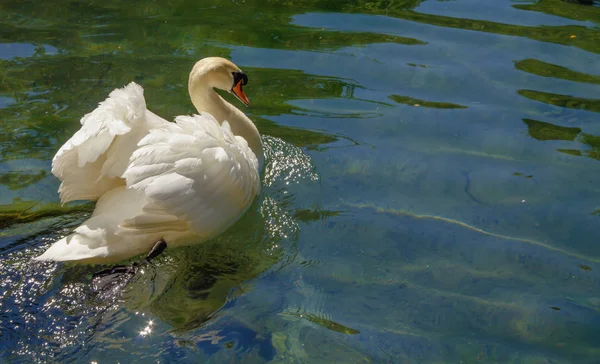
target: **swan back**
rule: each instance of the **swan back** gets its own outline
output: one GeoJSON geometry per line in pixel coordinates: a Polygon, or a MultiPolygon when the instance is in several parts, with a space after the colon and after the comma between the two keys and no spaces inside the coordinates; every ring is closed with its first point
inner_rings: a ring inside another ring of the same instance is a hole
{"type": "Polygon", "coordinates": [[[138,143],[156,123],[152,123],[152,117],[148,117],[142,87],[133,82],[121,89],[116,89],[110,93],[108,98],[99,104],[98,108],[84,116],[81,120],[81,127],[59,150],[54,157],[52,163],[52,173],[62,182],[59,188],[60,198],[63,203],[76,200],[95,200],[110,189],[123,185],[124,181],[121,177],[128,165],[129,157],[136,148],[138,143]]]}
{"type": "Polygon", "coordinates": [[[176,117],[176,123],[152,130],[140,143],[140,147],[133,154],[129,167],[124,174],[128,187],[142,191],[151,202],[144,208],[144,213],[123,223],[121,227],[125,230],[141,233],[147,228],[156,229],[161,216],[173,215],[188,223],[190,231],[204,238],[214,237],[230,227],[250,206],[254,198],[260,191],[260,181],[258,171],[258,161],[245,140],[233,134],[226,121],[221,126],[211,115],[204,113],[200,115],[176,117]]]}

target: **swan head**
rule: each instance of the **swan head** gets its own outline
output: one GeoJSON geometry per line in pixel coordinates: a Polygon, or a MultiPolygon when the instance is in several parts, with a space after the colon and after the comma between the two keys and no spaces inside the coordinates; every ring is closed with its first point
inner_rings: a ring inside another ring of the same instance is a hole
{"type": "Polygon", "coordinates": [[[215,88],[227,91],[233,95],[245,105],[249,106],[249,101],[242,87],[247,84],[248,78],[242,70],[232,62],[224,58],[218,57],[207,57],[197,62],[194,66],[190,74],[189,82],[188,86],[190,94],[194,94],[194,90],[199,87],[206,87],[215,88]]]}

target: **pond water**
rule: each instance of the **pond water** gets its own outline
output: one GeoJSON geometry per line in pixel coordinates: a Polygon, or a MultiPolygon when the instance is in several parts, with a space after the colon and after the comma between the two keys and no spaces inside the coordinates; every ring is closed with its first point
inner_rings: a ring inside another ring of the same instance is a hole
{"type": "Polygon", "coordinates": [[[536,363],[594,363],[600,359],[600,6],[559,0],[517,1],[224,0],[201,3],[187,0],[122,2],[49,0],[42,2],[5,1],[0,6],[0,362],[145,362],[452,363],[501,362],[536,363]],[[187,96],[187,76],[194,61],[207,56],[229,57],[247,73],[251,107],[242,109],[257,123],[268,151],[261,196],[242,220],[222,236],[206,244],[168,251],[113,295],[95,291],[90,274],[104,267],[32,262],[33,258],[88,217],[94,204],[58,204],[58,181],[50,172],[52,155],[79,128],[79,119],[113,90],[135,80],[144,87],[148,108],[167,119],[195,112],[187,96]]]}

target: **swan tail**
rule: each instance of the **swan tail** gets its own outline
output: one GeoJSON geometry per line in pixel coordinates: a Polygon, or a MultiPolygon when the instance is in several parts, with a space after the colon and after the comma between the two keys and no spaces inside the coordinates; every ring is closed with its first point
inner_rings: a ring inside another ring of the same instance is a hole
{"type": "Polygon", "coordinates": [[[41,261],[63,261],[84,262],[91,263],[95,259],[103,260],[107,256],[108,252],[107,247],[94,247],[94,242],[89,238],[84,235],[75,232],[55,242],[42,254],[34,258],[34,260],[41,261]]]}

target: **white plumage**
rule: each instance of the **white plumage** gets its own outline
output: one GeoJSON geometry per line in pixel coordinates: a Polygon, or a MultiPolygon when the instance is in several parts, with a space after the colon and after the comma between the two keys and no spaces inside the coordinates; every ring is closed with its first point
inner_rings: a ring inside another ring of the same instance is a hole
{"type": "Polygon", "coordinates": [[[233,73],[241,71],[231,62],[221,58],[205,58],[196,64],[190,76],[190,96],[201,115],[178,116],[173,124],[147,110],[141,86],[132,82],[123,89],[116,89],[94,111],[82,117],[81,128],[60,149],[53,159],[52,171],[62,182],[59,189],[62,203],[77,200],[98,200],[93,215],[70,235],[56,242],[36,260],[95,262],[117,261],[148,252],[159,239],[164,239],[170,247],[205,241],[222,233],[242,216],[260,191],[259,168],[263,158],[260,137],[256,128],[246,116],[218,95],[212,87],[233,90],[233,73]],[[225,116],[228,120],[218,120],[212,115],[225,116]]]}

